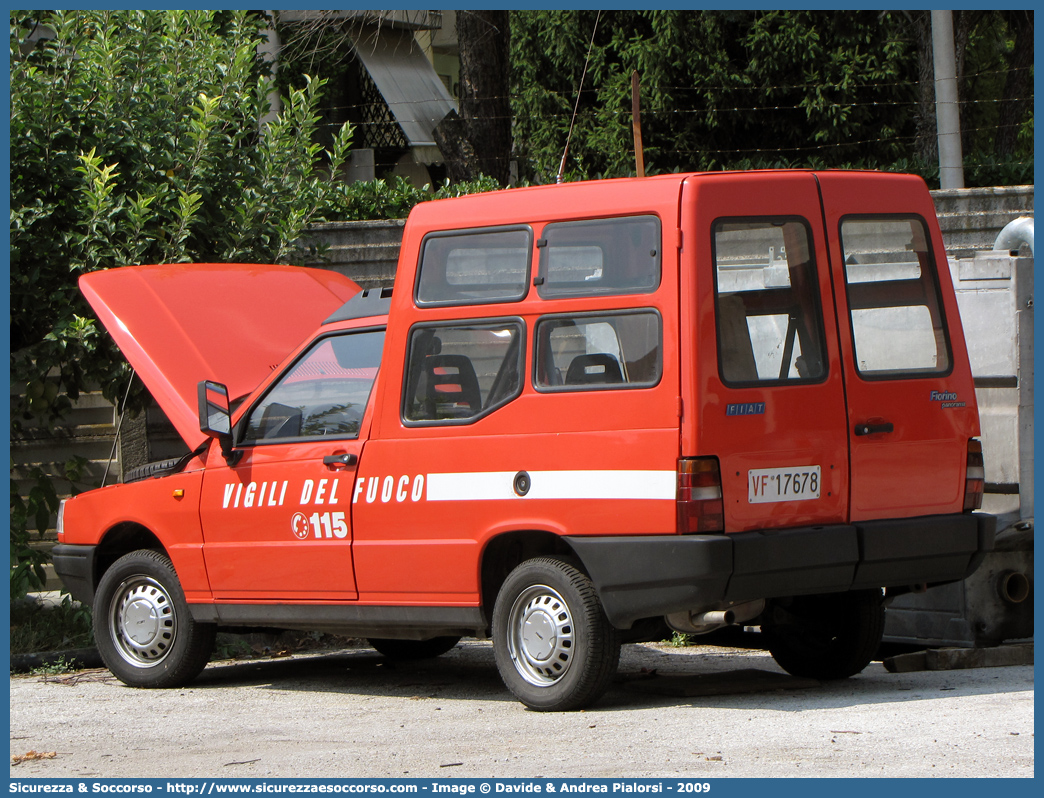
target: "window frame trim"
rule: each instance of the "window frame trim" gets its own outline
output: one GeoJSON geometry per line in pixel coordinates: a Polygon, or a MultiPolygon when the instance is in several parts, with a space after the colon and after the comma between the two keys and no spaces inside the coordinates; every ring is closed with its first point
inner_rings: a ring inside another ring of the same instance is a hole
{"type": "Polygon", "coordinates": [[[530,376],[532,388],[537,392],[543,394],[582,393],[595,391],[648,390],[658,387],[663,382],[664,368],[664,324],[662,314],[658,308],[650,306],[646,307],[596,311],[561,312],[541,315],[533,324],[533,340],[532,344],[533,360],[530,376]],[[655,315],[658,326],[658,348],[660,353],[657,378],[654,382],[632,383],[613,383],[552,386],[544,386],[539,383],[537,377],[539,342],[537,338],[541,324],[558,319],[567,319],[574,320],[625,316],[626,315],[655,315]]]}
{"type": "Polygon", "coordinates": [[[812,223],[803,216],[792,214],[778,215],[724,216],[713,219],[710,226],[711,262],[713,289],[715,344],[718,377],[722,384],[729,388],[745,389],[821,385],[830,379],[831,360],[824,313],[822,292],[820,282],[821,276],[816,255],[816,238],[812,223]],[[813,290],[812,298],[822,353],[823,375],[815,378],[776,378],[769,380],[737,381],[726,379],[724,372],[721,345],[722,341],[718,300],[721,294],[719,290],[716,231],[717,224],[731,222],[766,222],[770,224],[795,222],[804,227],[808,239],[813,290]]]}
{"type": "Polygon", "coordinates": [[[845,294],[845,307],[852,349],[853,370],[856,377],[865,382],[876,382],[921,379],[937,379],[949,377],[954,371],[954,357],[948,321],[930,227],[922,214],[911,212],[878,214],[868,213],[851,213],[839,217],[837,230],[839,250],[845,294]],[[935,297],[940,317],[948,365],[945,370],[928,371],[906,371],[896,370],[866,374],[859,367],[849,282],[848,277],[843,232],[844,223],[851,220],[880,221],[917,221],[921,226],[929,245],[927,251],[929,266],[934,285],[935,297]]]}
{"type": "Polygon", "coordinates": [[[534,282],[540,299],[546,301],[598,298],[620,296],[641,296],[655,294],[663,284],[664,247],[663,222],[658,214],[651,212],[645,212],[611,216],[549,221],[541,228],[540,238],[536,242],[538,253],[536,276],[534,282]],[[601,291],[590,293],[573,292],[567,293],[547,293],[547,253],[550,248],[547,242],[546,231],[550,228],[572,225],[608,223],[633,219],[650,219],[655,221],[658,229],[659,246],[657,254],[658,268],[656,284],[648,289],[639,289],[623,291],[601,291]]]}
{"type": "Polygon", "coordinates": [[[525,362],[527,354],[526,347],[528,333],[525,320],[520,316],[505,316],[439,320],[418,322],[410,326],[407,332],[400,393],[399,418],[401,424],[408,428],[447,427],[467,426],[485,418],[516,400],[523,393],[525,386],[525,362]],[[483,409],[476,415],[458,419],[426,419],[412,420],[407,418],[406,407],[411,369],[411,358],[414,334],[416,330],[430,328],[490,327],[498,325],[514,324],[518,329],[519,351],[517,355],[519,362],[518,372],[520,376],[515,390],[496,405],[483,409]]]}
{"type": "Polygon", "coordinates": [[[533,268],[533,255],[536,241],[532,225],[524,223],[520,224],[499,225],[488,227],[464,228],[449,230],[430,231],[422,237],[418,252],[413,294],[414,305],[418,308],[466,307],[482,305],[507,304],[524,301],[528,296],[532,280],[533,268]],[[520,295],[506,298],[485,298],[454,300],[421,300],[420,291],[424,265],[424,253],[428,241],[435,239],[499,233],[504,232],[525,232],[527,237],[526,254],[526,268],[520,295]]]}

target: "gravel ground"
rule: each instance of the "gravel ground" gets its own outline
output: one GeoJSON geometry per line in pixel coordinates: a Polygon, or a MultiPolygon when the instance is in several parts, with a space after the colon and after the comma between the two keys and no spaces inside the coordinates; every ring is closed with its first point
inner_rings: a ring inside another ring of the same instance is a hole
{"type": "Polygon", "coordinates": [[[1034,773],[1033,666],[890,674],[877,662],[849,681],[822,684],[789,678],[762,652],[705,647],[625,646],[617,683],[597,705],[581,713],[545,714],[528,711],[502,687],[488,642],[467,641],[440,659],[411,664],[391,663],[367,648],[279,659],[214,663],[189,687],[159,692],[127,688],[103,671],[83,671],[66,676],[12,676],[10,690],[11,755],[55,751],[56,757],[11,765],[11,777],[243,778],[278,777],[781,777],[1032,777],[1034,773]]]}

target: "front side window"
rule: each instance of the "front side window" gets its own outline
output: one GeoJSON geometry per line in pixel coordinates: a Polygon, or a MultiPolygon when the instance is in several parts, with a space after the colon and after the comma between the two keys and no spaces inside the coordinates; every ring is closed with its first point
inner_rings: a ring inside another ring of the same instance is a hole
{"type": "Polygon", "coordinates": [[[540,242],[540,274],[537,281],[539,295],[544,298],[618,294],[649,293],[659,286],[661,271],[661,233],[659,219],[654,215],[547,224],[540,242]]]}
{"type": "Polygon", "coordinates": [[[899,376],[936,375],[950,371],[951,361],[936,272],[925,224],[920,218],[899,219],[861,217],[844,219],[841,223],[841,243],[857,370],[863,377],[884,379],[899,376]]]}
{"type": "Polygon", "coordinates": [[[714,247],[719,365],[722,380],[727,384],[814,382],[826,377],[827,366],[811,233],[804,219],[718,220],[714,226],[714,247]]]}
{"type": "Polygon", "coordinates": [[[658,313],[650,310],[581,316],[555,316],[542,319],[536,327],[535,383],[538,390],[586,390],[652,386],[658,382],[662,371],[662,324],[658,313]]]}
{"type": "Polygon", "coordinates": [[[410,336],[402,419],[407,422],[470,422],[505,404],[520,394],[523,357],[523,325],[518,319],[492,322],[466,322],[444,325],[424,325],[414,328],[410,336]]]}
{"type": "Polygon", "coordinates": [[[418,305],[449,305],[515,301],[524,297],[527,291],[531,253],[531,232],[527,227],[495,230],[461,231],[431,234],[423,240],[415,298],[418,305]]]}
{"type": "Polygon", "coordinates": [[[319,340],[294,364],[251,411],[244,424],[241,443],[248,444],[320,437],[341,438],[358,438],[362,418],[380,363],[384,337],[383,329],[331,336],[319,340]]]}

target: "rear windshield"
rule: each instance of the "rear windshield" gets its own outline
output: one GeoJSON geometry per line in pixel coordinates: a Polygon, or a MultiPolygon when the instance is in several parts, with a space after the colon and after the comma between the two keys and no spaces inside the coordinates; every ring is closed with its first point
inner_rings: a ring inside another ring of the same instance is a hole
{"type": "Polygon", "coordinates": [[[850,217],[842,220],[840,229],[856,367],[861,375],[870,379],[884,379],[902,376],[933,375],[950,372],[951,359],[937,276],[925,224],[920,218],[850,217]]]}
{"type": "Polygon", "coordinates": [[[824,379],[828,372],[810,229],[805,220],[792,218],[719,219],[714,226],[714,246],[719,368],[723,382],[729,385],[814,382],[824,379]]]}

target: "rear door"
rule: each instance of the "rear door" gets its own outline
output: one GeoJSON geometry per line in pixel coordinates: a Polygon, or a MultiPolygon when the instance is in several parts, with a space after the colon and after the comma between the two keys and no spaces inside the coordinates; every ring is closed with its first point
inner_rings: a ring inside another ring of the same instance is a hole
{"type": "Polygon", "coordinates": [[[681,330],[694,332],[685,346],[696,346],[693,355],[684,359],[685,435],[682,453],[716,455],[720,463],[726,532],[844,522],[847,516],[848,454],[843,378],[839,359],[826,244],[817,185],[811,173],[754,173],[689,177],[683,196],[683,225],[693,220],[696,228],[686,233],[682,269],[683,280],[696,280],[684,290],[681,330]]]}
{"type": "Polygon", "coordinates": [[[369,423],[368,401],[380,360],[385,330],[371,328],[335,332],[316,339],[267,389],[236,426],[237,448],[243,454],[231,468],[213,445],[204,479],[201,506],[205,560],[215,600],[349,600],[357,598],[352,556],[351,500],[356,471],[369,423]]]}
{"type": "Polygon", "coordinates": [[[848,433],[851,449],[851,520],[900,517],[962,511],[968,439],[979,434],[975,398],[950,277],[930,195],[920,178],[896,175],[827,173],[819,174],[828,237],[848,402],[848,433]]]}

